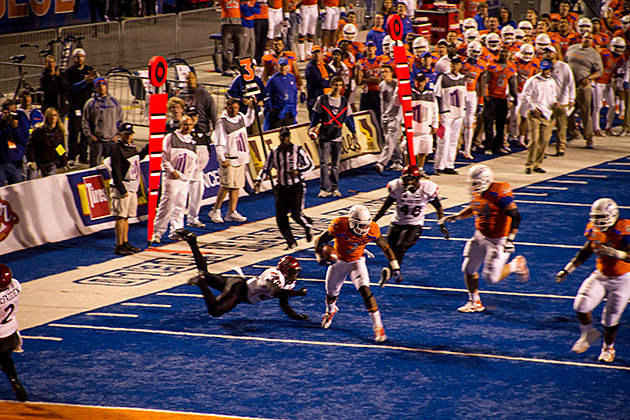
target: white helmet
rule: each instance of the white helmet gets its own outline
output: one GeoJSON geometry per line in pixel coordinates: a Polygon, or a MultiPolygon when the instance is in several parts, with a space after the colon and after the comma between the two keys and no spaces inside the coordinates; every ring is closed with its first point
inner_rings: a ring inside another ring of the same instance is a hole
{"type": "Polygon", "coordinates": [[[389,55],[390,51],[390,45],[392,41],[391,37],[388,35],[387,35],[383,38],[382,43],[383,52],[385,55],[389,55]]]}
{"type": "Polygon", "coordinates": [[[522,29],[518,28],[514,30],[515,41],[518,42],[522,42],[526,34],[525,33],[522,29]]]}
{"type": "Polygon", "coordinates": [[[372,218],[369,210],[366,206],[362,205],[355,205],[350,208],[348,215],[349,223],[349,227],[352,233],[356,236],[362,236],[366,234],[369,230],[371,224],[372,218]]]}
{"type": "Polygon", "coordinates": [[[625,31],[630,25],[630,15],[625,15],[627,16],[623,16],[620,20],[622,29],[625,31]]]}
{"type": "Polygon", "coordinates": [[[344,39],[353,42],[356,38],[358,31],[356,26],[352,24],[346,24],[343,28],[343,35],[344,39]]]}
{"type": "Polygon", "coordinates": [[[468,44],[466,51],[467,57],[471,58],[476,59],[480,57],[483,51],[481,43],[477,41],[473,41],[468,44]]]}
{"type": "Polygon", "coordinates": [[[586,18],[582,18],[578,20],[578,33],[581,35],[592,31],[592,23],[590,19],[586,18]]]}
{"type": "Polygon", "coordinates": [[[522,61],[528,62],[532,60],[534,56],[535,52],[534,47],[530,44],[524,44],[520,46],[519,56],[522,61]]]}
{"type": "Polygon", "coordinates": [[[396,41],[392,40],[389,45],[389,54],[390,58],[394,59],[394,47],[396,47],[398,45],[396,41]]]}
{"type": "Polygon", "coordinates": [[[620,37],[617,37],[613,38],[610,44],[611,48],[612,51],[617,54],[622,54],[625,52],[626,48],[626,43],[624,39],[620,37]]]}
{"type": "Polygon", "coordinates": [[[412,47],[414,55],[418,57],[421,57],[424,53],[429,51],[429,44],[427,40],[422,36],[418,36],[414,41],[412,47]]]}
{"type": "Polygon", "coordinates": [[[535,39],[535,41],[536,51],[542,54],[544,52],[544,48],[550,46],[551,44],[551,40],[548,34],[542,33],[544,34],[539,34],[535,39]]]}
{"type": "Polygon", "coordinates": [[[479,36],[479,32],[477,29],[471,28],[472,29],[467,29],[464,33],[464,42],[467,43],[477,40],[478,40],[479,36]]]}
{"type": "Polygon", "coordinates": [[[466,182],[467,186],[471,195],[481,194],[487,190],[494,181],[492,170],[487,166],[483,164],[478,164],[471,167],[468,172],[466,182]]]}
{"type": "Polygon", "coordinates": [[[518,24],[517,28],[522,30],[524,31],[526,35],[531,35],[531,33],[533,30],[533,25],[528,21],[522,21],[518,24]]]}
{"type": "Polygon", "coordinates": [[[478,25],[475,19],[471,18],[468,18],[464,20],[462,24],[462,28],[464,32],[469,29],[474,29],[478,30],[478,25]]]}
{"type": "Polygon", "coordinates": [[[611,227],[616,223],[619,216],[619,212],[617,204],[612,199],[606,198],[600,198],[592,204],[589,216],[591,224],[597,229],[604,231],[611,227]]]}
{"type": "Polygon", "coordinates": [[[503,41],[504,45],[506,43],[514,43],[515,41],[515,31],[513,27],[509,25],[506,26],[501,29],[501,37],[503,41]]]}
{"type": "Polygon", "coordinates": [[[501,46],[502,43],[499,35],[495,33],[492,33],[488,34],[485,41],[486,43],[486,47],[490,50],[494,51],[498,50],[501,46]]]}

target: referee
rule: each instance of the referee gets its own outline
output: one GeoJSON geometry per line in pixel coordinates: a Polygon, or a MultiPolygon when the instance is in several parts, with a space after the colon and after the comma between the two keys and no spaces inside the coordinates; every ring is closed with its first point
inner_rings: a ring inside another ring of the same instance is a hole
{"type": "Polygon", "coordinates": [[[259,192],[261,182],[267,177],[271,178],[271,169],[275,168],[277,172],[276,184],[273,185],[276,205],[276,220],[282,235],[287,242],[287,250],[297,247],[297,243],[291,231],[288,218],[290,210],[293,220],[304,228],[307,242],[311,241],[312,220],[302,212],[304,195],[306,187],[302,174],[312,169],[314,165],[308,153],[300,146],[292,144],[290,130],[286,127],[281,127],[279,134],[281,144],[270,152],[263,167],[255,180],[254,189],[255,193],[259,192]]]}

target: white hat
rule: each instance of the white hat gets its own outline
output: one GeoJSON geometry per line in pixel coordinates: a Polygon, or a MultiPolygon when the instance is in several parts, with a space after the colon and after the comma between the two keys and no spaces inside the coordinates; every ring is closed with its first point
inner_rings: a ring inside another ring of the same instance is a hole
{"type": "Polygon", "coordinates": [[[77,48],[73,50],[72,57],[74,57],[80,54],[86,56],[85,50],[81,48],[77,48]]]}

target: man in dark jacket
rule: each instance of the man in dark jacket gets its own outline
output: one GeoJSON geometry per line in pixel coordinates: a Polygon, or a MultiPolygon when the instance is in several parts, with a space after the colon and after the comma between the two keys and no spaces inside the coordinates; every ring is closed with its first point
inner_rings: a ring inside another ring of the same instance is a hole
{"type": "Polygon", "coordinates": [[[197,78],[195,73],[191,71],[186,77],[186,88],[181,91],[178,96],[183,99],[187,106],[194,106],[198,114],[198,126],[203,134],[209,135],[216,125],[217,119],[217,109],[211,94],[202,86],[198,84],[197,78]]]}
{"type": "Polygon", "coordinates": [[[52,56],[48,56],[46,59],[46,66],[43,71],[40,80],[40,88],[43,92],[42,113],[45,113],[46,110],[51,107],[57,109],[63,118],[67,113],[67,95],[69,87],[66,78],[61,75],[59,67],[56,64],[56,59],[52,56]]]}
{"type": "Polygon", "coordinates": [[[307,91],[307,107],[309,114],[309,118],[311,118],[314,104],[318,97],[322,95],[330,92],[330,82],[329,84],[330,75],[327,67],[323,59],[323,55],[321,47],[314,45],[311,51],[311,59],[307,65],[305,70],[305,74],[307,91]]]}

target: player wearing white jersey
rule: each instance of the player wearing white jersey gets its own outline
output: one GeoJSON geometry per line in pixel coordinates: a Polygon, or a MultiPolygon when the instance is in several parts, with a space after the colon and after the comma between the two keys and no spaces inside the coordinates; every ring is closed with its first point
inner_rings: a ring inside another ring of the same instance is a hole
{"type": "Polygon", "coordinates": [[[207,269],[207,263],[198,246],[195,234],[184,229],[180,229],[176,231],[180,238],[187,242],[191,249],[199,274],[188,281],[188,285],[197,285],[202,292],[209,314],[214,317],[219,317],[232,310],[240,303],[255,304],[273,298],[278,298],[280,307],[286,315],[295,320],[308,320],[308,316],[304,314],[298,314],[290,307],[288,299],[295,296],[304,296],[308,293],[306,288],[294,289],[301,270],[298,260],[290,256],[283,257],[278,263],[277,267],[267,269],[260,275],[247,280],[241,276],[228,277],[209,273],[207,269]],[[219,296],[214,296],[209,287],[221,292],[219,296]]]}
{"type": "MultiPolygon", "coordinates": [[[[439,189],[436,183],[426,180],[420,180],[420,171],[416,165],[408,165],[403,169],[401,177],[387,183],[388,196],[374,218],[377,222],[395,202],[396,209],[388,231],[387,240],[395,255],[398,262],[402,264],[405,253],[416,243],[421,234],[425,216],[425,208],[429,203],[435,208],[438,219],[441,219],[444,215],[438,196],[439,189]]],[[[379,286],[384,287],[391,277],[390,267],[384,267],[382,271],[379,286]]],[[[439,228],[448,240],[450,234],[442,223],[439,228]]],[[[397,276],[397,283],[402,282],[402,276],[397,276]]]]}
{"type": "Polygon", "coordinates": [[[451,59],[451,71],[443,74],[439,76],[435,84],[435,96],[437,97],[441,122],[443,129],[441,137],[438,132],[438,140],[435,155],[435,159],[434,174],[457,174],[454,165],[456,155],[457,145],[461,132],[466,109],[466,103],[465,99],[467,94],[466,77],[461,73],[462,63],[458,55],[451,59]]]}
{"type": "MultiPolygon", "coordinates": [[[[413,151],[416,157],[416,165],[419,169],[421,177],[428,178],[423,168],[427,156],[432,152],[433,144],[433,136],[437,131],[439,125],[438,106],[433,91],[427,88],[428,81],[424,73],[419,73],[414,80],[414,88],[412,89],[413,133],[413,151]]],[[[400,147],[404,150],[408,150],[406,136],[400,147]]]]}
{"type": "Polygon", "coordinates": [[[7,376],[14,392],[18,400],[22,402],[27,401],[27,392],[19,380],[14,363],[11,357],[12,351],[21,350],[22,340],[19,334],[18,322],[16,317],[19,299],[22,288],[19,282],[13,278],[10,268],[4,264],[0,264],[0,313],[3,318],[0,324],[0,366],[7,376]]]}

